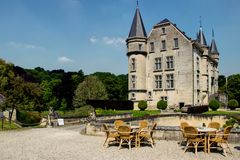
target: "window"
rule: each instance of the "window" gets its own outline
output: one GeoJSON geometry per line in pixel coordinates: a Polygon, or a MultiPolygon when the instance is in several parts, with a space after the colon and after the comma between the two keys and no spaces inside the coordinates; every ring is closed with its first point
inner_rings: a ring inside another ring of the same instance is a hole
{"type": "Polygon", "coordinates": [[[161,89],[162,87],[162,75],[156,75],[155,78],[155,88],[157,89],[161,89]]]}
{"type": "Polygon", "coordinates": [[[133,75],[131,77],[131,88],[134,89],[136,88],[136,77],[137,76],[133,75]]]}
{"type": "Polygon", "coordinates": [[[143,50],[142,49],[142,44],[139,44],[139,51],[143,50]]]}
{"type": "Polygon", "coordinates": [[[197,67],[198,72],[200,68],[199,65],[199,57],[197,57],[197,62],[196,60],[197,65],[196,63],[197,67]]]}
{"type": "Polygon", "coordinates": [[[135,58],[132,58],[131,61],[131,71],[135,71],[136,69],[136,62],[135,58]]]}
{"type": "Polygon", "coordinates": [[[174,48],[179,48],[178,39],[179,38],[174,38],[174,48]]]}
{"type": "Polygon", "coordinates": [[[165,50],[166,50],[166,41],[164,40],[162,40],[162,48],[160,49],[165,50]]]}
{"type": "Polygon", "coordinates": [[[155,70],[161,70],[162,66],[161,65],[161,58],[155,58],[155,70]]]}
{"type": "Polygon", "coordinates": [[[166,56],[167,69],[173,69],[174,67],[174,65],[173,56],[168,56],[167,58],[166,56]]]}
{"type": "Polygon", "coordinates": [[[135,93],[131,93],[131,99],[135,99],[135,93]]]}
{"type": "Polygon", "coordinates": [[[148,98],[151,99],[152,97],[152,92],[150,90],[148,93],[148,98]]]}
{"type": "Polygon", "coordinates": [[[172,74],[167,74],[167,78],[166,82],[167,86],[167,89],[173,89],[174,87],[174,75],[172,74]]]}
{"type": "Polygon", "coordinates": [[[154,43],[152,41],[150,44],[150,52],[154,52],[154,43]]]}
{"type": "Polygon", "coordinates": [[[197,75],[197,88],[199,89],[200,86],[199,75],[197,75]]]}
{"type": "Polygon", "coordinates": [[[162,28],[162,34],[165,34],[165,28],[162,28]]]}
{"type": "Polygon", "coordinates": [[[162,99],[160,100],[167,101],[167,97],[164,96],[160,98],[162,99]]]}

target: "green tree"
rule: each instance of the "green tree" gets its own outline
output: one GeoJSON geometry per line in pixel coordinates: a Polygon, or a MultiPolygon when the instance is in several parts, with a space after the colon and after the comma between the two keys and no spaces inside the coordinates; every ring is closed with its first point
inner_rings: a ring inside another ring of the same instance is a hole
{"type": "Polygon", "coordinates": [[[230,76],[226,79],[228,79],[227,86],[227,91],[229,98],[227,99],[236,99],[239,103],[240,101],[240,74],[235,74],[230,76]]]}
{"type": "Polygon", "coordinates": [[[221,92],[222,93],[226,91],[226,77],[223,75],[219,75],[218,82],[219,92],[221,92]]]}
{"type": "Polygon", "coordinates": [[[228,106],[231,110],[235,110],[239,105],[238,101],[234,99],[232,99],[228,101],[228,106]]]}
{"type": "Polygon", "coordinates": [[[73,106],[76,108],[78,108],[82,106],[86,105],[86,100],[93,100],[97,99],[99,100],[103,100],[108,98],[106,90],[104,84],[95,76],[87,76],[84,81],[78,85],[77,90],[76,88],[75,94],[73,100],[73,106]]]}

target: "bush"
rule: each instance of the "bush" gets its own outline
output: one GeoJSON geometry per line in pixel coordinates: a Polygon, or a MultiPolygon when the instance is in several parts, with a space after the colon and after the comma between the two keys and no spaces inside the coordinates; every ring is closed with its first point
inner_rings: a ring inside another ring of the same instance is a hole
{"type": "Polygon", "coordinates": [[[40,121],[41,121],[41,117],[39,113],[40,112],[34,111],[17,111],[17,119],[23,127],[24,126],[30,126],[39,125],[40,121]]]}
{"type": "Polygon", "coordinates": [[[158,100],[157,107],[158,109],[165,110],[167,107],[167,101],[161,100],[159,102],[158,100]]]}
{"type": "Polygon", "coordinates": [[[73,118],[86,117],[90,116],[91,113],[95,112],[95,110],[93,106],[89,105],[85,105],[85,106],[78,108],[77,108],[73,111],[72,111],[65,112],[65,114],[60,116],[63,118],[73,118]]]}
{"type": "Polygon", "coordinates": [[[142,102],[141,100],[138,104],[138,108],[142,111],[144,111],[147,107],[147,101],[142,100],[142,102]]]}
{"type": "Polygon", "coordinates": [[[234,126],[234,124],[238,121],[236,119],[232,118],[231,118],[227,120],[223,126],[225,128],[228,126],[234,126]]]}
{"type": "Polygon", "coordinates": [[[234,99],[232,99],[228,101],[228,106],[231,110],[235,110],[235,107],[236,109],[239,105],[238,101],[234,99]]]}
{"type": "Polygon", "coordinates": [[[189,106],[187,109],[187,113],[192,114],[197,114],[207,112],[209,108],[208,105],[203,105],[201,106],[189,106]]]}
{"type": "Polygon", "coordinates": [[[219,101],[215,99],[214,99],[209,102],[209,106],[213,111],[217,111],[218,108],[219,110],[220,105],[219,101]]]}

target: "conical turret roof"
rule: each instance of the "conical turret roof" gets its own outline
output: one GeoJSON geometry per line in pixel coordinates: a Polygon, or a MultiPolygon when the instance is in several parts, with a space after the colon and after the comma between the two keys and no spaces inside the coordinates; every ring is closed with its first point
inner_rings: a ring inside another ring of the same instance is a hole
{"type": "Polygon", "coordinates": [[[213,54],[218,54],[219,56],[219,52],[218,52],[216,44],[214,38],[211,43],[210,49],[210,53],[213,54]]]}
{"type": "Polygon", "coordinates": [[[139,8],[137,7],[134,17],[131,28],[131,30],[130,30],[128,38],[137,37],[142,37],[146,38],[147,36],[143,22],[141,16],[139,8]]]}
{"type": "Polygon", "coordinates": [[[202,28],[201,26],[197,35],[197,41],[201,44],[205,46],[207,46],[207,44],[204,34],[202,30],[202,28]]]}

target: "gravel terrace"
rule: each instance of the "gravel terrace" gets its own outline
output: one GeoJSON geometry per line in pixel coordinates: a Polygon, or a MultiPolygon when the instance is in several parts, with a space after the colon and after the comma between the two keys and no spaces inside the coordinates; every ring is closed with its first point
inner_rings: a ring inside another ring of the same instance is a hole
{"type": "Polygon", "coordinates": [[[182,148],[178,145],[177,141],[171,141],[157,140],[155,149],[149,146],[145,146],[140,148],[133,148],[130,150],[127,148],[123,148],[119,150],[117,146],[111,146],[107,148],[103,147],[102,145],[106,137],[94,136],[88,136],[79,134],[80,127],[76,125],[74,126],[55,128],[45,128],[27,129],[11,131],[6,131],[0,132],[0,159],[3,160],[157,160],[188,160],[197,159],[202,160],[206,159],[211,160],[240,160],[240,143],[236,144],[230,144],[233,154],[234,155],[228,154],[228,157],[223,156],[220,152],[211,153],[209,154],[199,151],[196,157],[192,151],[183,152],[182,148]]]}

